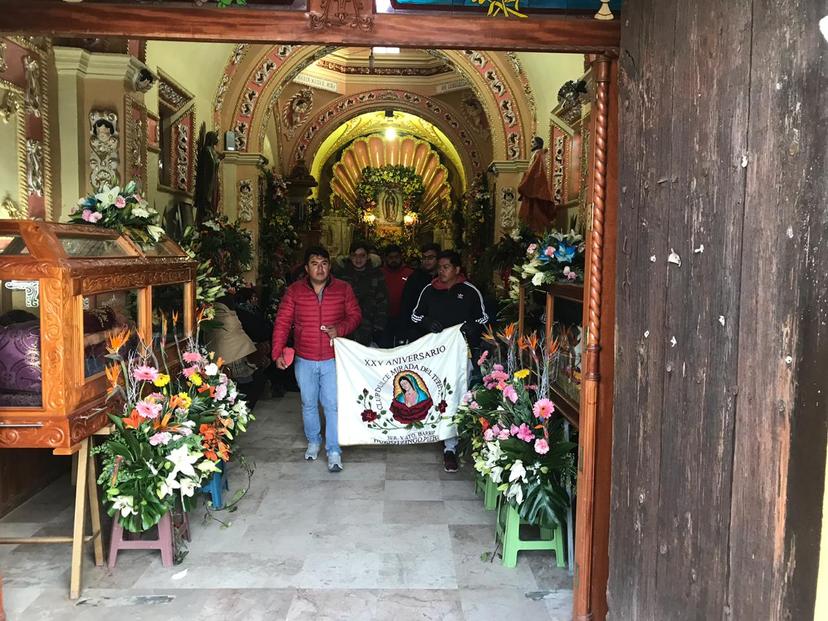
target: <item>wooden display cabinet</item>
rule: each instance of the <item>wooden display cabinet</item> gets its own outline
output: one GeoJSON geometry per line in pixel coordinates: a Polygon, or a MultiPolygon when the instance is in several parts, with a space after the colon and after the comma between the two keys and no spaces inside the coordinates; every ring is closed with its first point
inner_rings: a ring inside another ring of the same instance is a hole
{"type": "Polygon", "coordinates": [[[129,325],[144,342],[159,342],[158,310],[179,311],[179,336],[190,336],[193,330],[196,263],[171,239],[142,246],[113,231],[88,225],[72,225],[23,220],[0,220],[0,448],[32,448],[69,449],[103,427],[107,421],[103,405],[108,384],[104,372],[107,334],[129,325]]]}

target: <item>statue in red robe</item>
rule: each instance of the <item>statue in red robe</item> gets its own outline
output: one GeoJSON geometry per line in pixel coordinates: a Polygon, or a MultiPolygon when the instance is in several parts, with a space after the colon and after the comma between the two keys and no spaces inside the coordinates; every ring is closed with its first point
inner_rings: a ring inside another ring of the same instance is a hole
{"type": "Polygon", "coordinates": [[[539,233],[546,231],[550,226],[553,220],[556,208],[544,161],[543,140],[537,136],[532,139],[532,155],[530,164],[518,188],[520,199],[519,219],[529,227],[532,232],[539,233]]]}

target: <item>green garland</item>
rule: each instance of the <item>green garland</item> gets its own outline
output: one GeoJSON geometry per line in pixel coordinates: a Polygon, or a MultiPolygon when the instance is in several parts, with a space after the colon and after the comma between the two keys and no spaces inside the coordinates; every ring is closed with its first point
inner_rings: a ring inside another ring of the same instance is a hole
{"type": "Polygon", "coordinates": [[[373,206],[380,191],[390,189],[396,189],[402,193],[406,211],[417,211],[425,190],[422,178],[412,167],[400,165],[387,165],[379,168],[367,167],[363,169],[361,179],[356,188],[356,194],[359,201],[363,206],[373,206]]]}

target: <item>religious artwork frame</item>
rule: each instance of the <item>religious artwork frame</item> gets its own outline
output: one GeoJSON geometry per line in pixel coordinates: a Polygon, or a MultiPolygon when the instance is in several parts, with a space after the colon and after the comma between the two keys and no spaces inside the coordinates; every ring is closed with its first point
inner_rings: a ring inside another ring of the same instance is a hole
{"type": "Polygon", "coordinates": [[[147,108],[144,104],[131,94],[125,94],[125,146],[127,179],[138,179],[141,190],[145,192],[147,185],[147,153],[149,149],[148,138],[149,133],[147,108]]]}
{"type": "Polygon", "coordinates": [[[89,179],[92,189],[97,192],[102,190],[106,187],[113,187],[120,184],[120,133],[118,129],[118,113],[112,110],[93,110],[89,112],[90,134],[89,179]]]}
{"type": "Polygon", "coordinates": [[[27,145],[25,112],[23,107],[24,89],[6,80],[0,80],[0,119],[4,125],[12,125],[15,136],[14,140],[18,174],[16,191],[12,195],[12,188],[0,188],[4,192],[3,200],[18,201],[15,206],[27,213],[29,190],[27,145]]]}

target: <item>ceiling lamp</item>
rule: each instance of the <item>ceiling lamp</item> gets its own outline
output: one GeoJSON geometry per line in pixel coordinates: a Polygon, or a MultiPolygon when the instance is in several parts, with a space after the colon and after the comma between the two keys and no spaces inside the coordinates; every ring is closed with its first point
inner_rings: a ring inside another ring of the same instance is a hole
{"type": "Polygon", "coordinates": [[[385,129],[384,135],[386,139],[387,140],[391,141],[396,139],[398,134],[397,135],[397,130],[393,127],[389,127],[385,129]]]}

